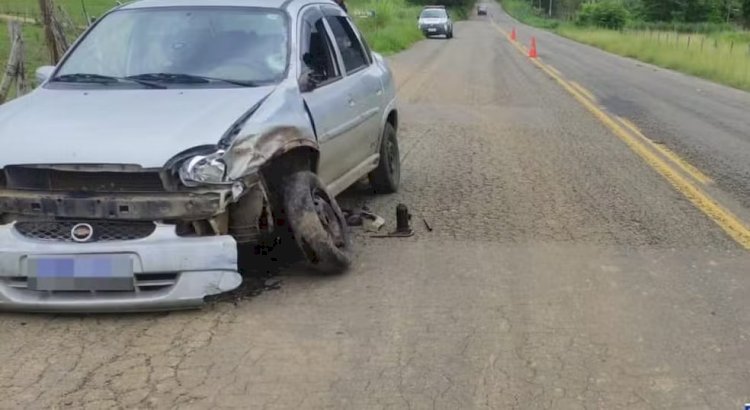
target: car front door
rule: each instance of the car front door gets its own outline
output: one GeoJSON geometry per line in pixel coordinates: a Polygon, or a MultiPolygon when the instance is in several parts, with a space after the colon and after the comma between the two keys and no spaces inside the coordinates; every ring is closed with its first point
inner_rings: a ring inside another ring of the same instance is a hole
{"type": "Polygon", "coordinates": [[[347,83],[351,85],[351,99],[360,116],[360,123],[357,128],[357,155],[362,161],[379,152],[379,145],[382,129],[383,99],[382,70],[374,64],[369,50],[365,45],[360,34],[348,16],[339,7],[323,6],[322,9],[325,15],[341,59],[341,63],[344,68],[347,83]]]}
{"type": "Polygon", "coordinates": [[[340,178],[354,167],[361,160],[356,153],[356,140],[352,137],[361,122],[358,108],[351,100],[351,84],[347,81],[323,14],[318,6],[313,5],[303,9],[300,14],[299,50],[300,68],[299,75],[303,98],[314,125],[320,148],[320,159],[318,174],[325,184],[329,185],[340,178]]]}

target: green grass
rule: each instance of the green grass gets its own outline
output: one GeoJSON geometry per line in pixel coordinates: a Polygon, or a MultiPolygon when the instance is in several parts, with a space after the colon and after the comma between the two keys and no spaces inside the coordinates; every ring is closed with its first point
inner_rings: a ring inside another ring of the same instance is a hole
{"type": "Polygon", "coordinates": [[[360,29],[372,49],[385,55],[393,54],[405,49],[423,37],[417,26],[417,19],[422,7],[408,5],[404,0],[367,0],[347,2],[350,14],[354,16],[357,25],[360,29]],[[356,17],[362,12],[375,11],[374,17],[356,17]]]}
{"type": "MultiPolygon", "coordinates": [[[[8,14],[21,16],[31,18],[37,18],[40,14],[37,0],[2,0],[0,3],[0,14],[8,14]]],[[[108,10],[115,7],[117,4],[115,0],[83,0],[89,16],[99,16],[108,10]]],[[[63,6],[74,21],[81,23],[85,22],[81,0],[57,0],[55,1],[63,6]]]]}
{"type": "MultiPolygon", "coordinates": [[[[737,30],[714,32],[707,34],[679,34],[673,31],[629,30],[620,31],[588,27],[579,27],[574,24],[540,17],[528,3],[522,0],[501,0],[504,9],[515,18],[528,25],[551,30],[565,37],[606,50],[610,52],[710,80],[722,84],[750,91],[750,32],[737,30]]],[[[704,31],[711,31],[716,26],[706,27],[704,31]]],[[[637,27],[638,25],[630,23],[627,27],[637,27]]]]}
{"type": "MultiPolygon", "coordinates": [[[[33,81],[33,74],[38,66],[49,65],[49,55],[44,43],[44,35],[41,26],[23,22],[23,29],[26,57],[27,57],[26,66],[28,78],[33,81]]],[[[37,0],[0,0],[0,14],[3,14],[38,20],[40,14],[37,0]]],[[[116,5],[115,0],[84,0],[89,16],[99,16],[116,5]]],[[[6,20],[0,20],[0,67],[5,67],[10,48],[10,42],[8,36],[7,24],[6,20]]],[[[85,20],[80,0],[56,0],[64,6],[71,18],[77,23],[84,24],[85,20]]]]}
{"type": "Polygon", "coordinates": [[[556,31],[563,36],[621,55],[704,78],[740,89],[750,90],[750,42],[745,33],[719,33],[710,35],[688,34],[678,34],[671,32],[633,31],[619,31],[591,28],[582,28],[569,25],[561,25],[556,31]]]}
{"type": "MultiPolygon", "coordinates": [[[[23,36],[25,44],[26,64],[26,69],[27,77],[33,84],[34,80],[34,73],[37,67],[49,64],[49,56],[47,50],[44,46],[43,33],[41,27],[35,26],[28,24],[23,24],[23,36]]],[[[5,68],[11,45],[7,28],[7,24],[4,20],[0,20],[0,67],[5,68]]],[[[0,74],[0,78],[4,74],[0,74]]]]}

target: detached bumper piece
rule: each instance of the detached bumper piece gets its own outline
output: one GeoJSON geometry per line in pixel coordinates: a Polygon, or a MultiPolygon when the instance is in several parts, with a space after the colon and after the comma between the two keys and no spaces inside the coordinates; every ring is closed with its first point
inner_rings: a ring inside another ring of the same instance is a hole
{"type": "Polygon", "coordinates": [[[241,284],[242,279],[237,270],[237,244],[231,236],[178,237],[172,225],[155,225],[152,233],[143,238],[130,240],[108,240],[89,243],[78,243],[29,237],[18,230],[16,224],[0,225],[0,310],[51,312],[117,312],[150,311],[196,308],[202,305],[205,297],[233,290],[241,284]]]}

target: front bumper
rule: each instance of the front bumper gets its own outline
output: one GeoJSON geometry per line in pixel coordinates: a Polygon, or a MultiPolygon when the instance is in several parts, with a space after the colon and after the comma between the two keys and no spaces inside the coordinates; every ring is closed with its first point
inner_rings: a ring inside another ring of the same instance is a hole
{"type": "Polygon", "coordinates": [[[194,308],[203,305],[204,297],[236,289],[243,281],[237,270],[237,249],[235,240],[231,236],[181,237],[176,235],[174,225],[158,225],[152,234],[145,238],[136,240],[84,243],[51,242],[26,238],[17,232],[11,224],[0,226],[0,310],[51,312],[123,312],[168,310],[194,308]],[[81,255],[126,254],[132,257],[134,272],[134,291],[122,292],[67,292],[30,290],[26,286],[27,279],[23,267],[25,258],[36,255],[81,255]]]}

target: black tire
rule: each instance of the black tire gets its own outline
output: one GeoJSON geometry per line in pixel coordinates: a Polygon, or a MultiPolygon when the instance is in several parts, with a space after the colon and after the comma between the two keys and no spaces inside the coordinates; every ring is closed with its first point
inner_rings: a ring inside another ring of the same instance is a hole
{"type": "Polygon", "coordinates": [[[316,175],[309,171],[297,171],[285,177],[282,182],[282,204],[288,226],[297,244],[308,263],[312,268],[321,273],[332,274],[340,273],[346,270],[351,264],[351,240],[347,224],[344,216],[336,201],[316,175]]]}
{"type": "Polygon", "coordinates": [[[380,160],[377,168],[369,174],[369,179],[372,187],[375,192],[381,194],[385,194],[397,192],[400,184],[400,153],[399,149],[396,129],[389,123],[385,124],[380,150],[380,160]]]}
{"type": "Polygon", "coordinates": [[[453,32],[452,30],[448,33],[447,37],[448,39],[452,39],[453,37],[453,32]]]}

